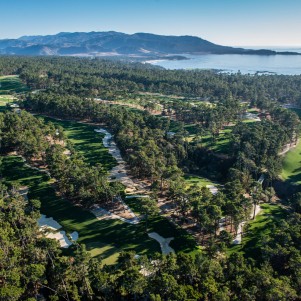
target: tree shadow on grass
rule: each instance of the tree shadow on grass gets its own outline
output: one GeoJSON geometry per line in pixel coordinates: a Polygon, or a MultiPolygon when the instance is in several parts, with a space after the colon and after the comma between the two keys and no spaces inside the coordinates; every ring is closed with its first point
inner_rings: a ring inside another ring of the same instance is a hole
{"type": "Polygon", "coordinates": [[[268,211],[263,214],[259,215],[255,221],[251,224],[251,228],[248,231],[245,236],[246,241],[243,244],[241,249],[244,253],[246,257],[250,257],[258,261],[262,260],[261,259],[261,244],[262,238],[270,233],[271,229],[273,229],[273,225],[277,224],[280,220],[285,219],[287,215],[286,211],[278,205],[273,204],[269,204],[268,207],[262,209],[268,211]]]}

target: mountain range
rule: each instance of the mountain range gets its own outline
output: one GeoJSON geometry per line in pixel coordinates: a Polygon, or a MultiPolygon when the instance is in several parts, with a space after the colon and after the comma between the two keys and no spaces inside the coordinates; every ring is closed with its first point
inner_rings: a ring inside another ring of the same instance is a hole
{"type": "Polygon", "coordinates": [[[23,36],[17,39],[4,39],[0,40],[0,54],[9,55],[32,55],[87,56],[121,56],[143,58],[158,58],[163,57],[173,59],[177,59],[186,58],[181,56],[187,54],[241,54],[274,55],[278,54],[287,55],[293,55],[301,53],[289,52],[277,52],[265,49],[259,50],[255,50],[218,45],[198,37],[192,36],[168,36],[145,33],[126,34],[112,31],[106,32],[62,32],[54,35],[36,36],[23,36]]]}

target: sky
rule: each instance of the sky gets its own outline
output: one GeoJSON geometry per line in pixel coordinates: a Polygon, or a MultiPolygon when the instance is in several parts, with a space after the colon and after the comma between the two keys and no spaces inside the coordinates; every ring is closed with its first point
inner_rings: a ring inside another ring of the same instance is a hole
{"type": "Polygon", "coordinates": [[[59,32],[70,32],[107,31],[112,30],[127,33],[146,32],[165,35],[190,35],[197,36],[218,44],[234,46],[301,46],[301,0],[155,0],[0,0],[0,39],[9,38],[17,38],[24,35],[38,35],[55,34],[59,32]]]}

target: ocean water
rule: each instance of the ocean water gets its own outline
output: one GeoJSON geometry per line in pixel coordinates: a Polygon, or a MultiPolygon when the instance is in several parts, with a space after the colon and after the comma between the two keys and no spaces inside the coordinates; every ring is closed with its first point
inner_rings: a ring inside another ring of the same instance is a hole
{"type": "MultiPolygon", "coordinates": [[[[300,55],[239,55],[233,54],[217,55],[213,54],[195,55],[184,55],[189,59],[176,61],[164,60],[147,61],[151,64],[161,66],[167,69],[214,69],[223,72],[235,73],[239,71],[243,74],[268,73],[274,74],[297,75],[301,74],[301,48],[269,47],[262,47],[259,49],[269,49],[277,51],[288,51],[299,52],[300,55]]],[[[259,48],[247,46],[248,49],[257,49],[259,48]]]]}

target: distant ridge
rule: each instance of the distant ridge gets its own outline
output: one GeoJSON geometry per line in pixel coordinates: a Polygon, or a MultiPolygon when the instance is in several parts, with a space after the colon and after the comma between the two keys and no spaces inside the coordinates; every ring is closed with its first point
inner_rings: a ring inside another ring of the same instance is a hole
{"type": "Polygon", "coordinates": [[[201,38],[193,36],[168,36],[145,33],[128,34],[112,31],[106,32],[62,32],[54,35],[36,36],[23,36],[17,39],[6,39],[0,40],[0,54],[11,55],[54,55],[85,56],[122,56],[142,58],[157,57],[170,57],[176,59],[180,59],[179,55],[192,54],[241,54],[274,55],[278,54],[287,55],[298,55],[301,53],[291,52],[278,52],[264,49],[260,50],[256,50],[217,45],[201,38]]]}

